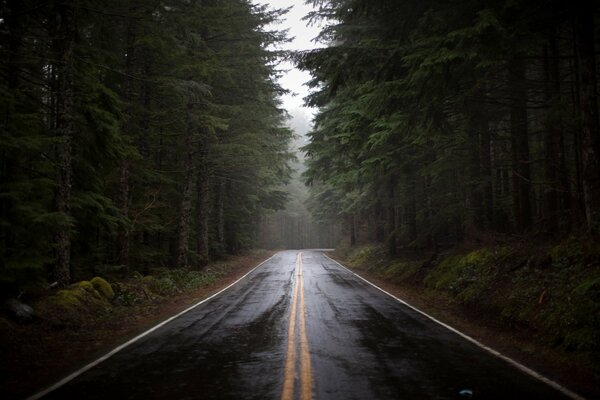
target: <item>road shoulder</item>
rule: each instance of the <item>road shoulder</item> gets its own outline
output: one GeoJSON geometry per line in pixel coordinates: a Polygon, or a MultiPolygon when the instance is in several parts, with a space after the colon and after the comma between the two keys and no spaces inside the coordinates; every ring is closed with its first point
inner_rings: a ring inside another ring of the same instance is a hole
{"type": "Polygon", "coordinates": [[[327,255],[364,279],[443,323],[448,325],[481,343],[485,346],[491,348],[569,389],[590,398],[600,398],[600,386],[597,378],[587,368],[587,360],[580,360],[562,351],[555,349],[550,349],[533,341],[526,332],[521,332],[502,325],[493,323],[491,319],[482,318],[454,301],[451,297],[425,290],[421,287],[387,280],[375,272],[350,263],[334,253],[327,253],[327,255]]]}
{"type": "Polygon", "coordinates": [[[0,316],[0,346],[3,356],[3,362],[0,368],[0,390],[3,394],[3,398],[22,398],[37,392],[104,355],[108,352],[172,316],[209,297],[235,282],[262,262],[272,256],[275,252],[259,251],[247,255],[232,257],[211,267],[219,269],[217,278],[211,282],[196,289],[138,304],[112,306],[110,315],[93,318],[82,322],[80,326],[57,326],[42,320],[26,325],[17,324],[0,316]]]}

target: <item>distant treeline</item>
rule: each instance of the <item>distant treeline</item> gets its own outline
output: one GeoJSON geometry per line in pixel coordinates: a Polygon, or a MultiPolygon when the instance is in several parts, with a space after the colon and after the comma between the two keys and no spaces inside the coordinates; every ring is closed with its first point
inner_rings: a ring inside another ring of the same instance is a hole
{"type": "Polygon", "coordinates": [[[267,249],[330,249],[334,248],[339,244],[342,234],[339,224],[331,223],[320,223],[313,220],[310,215],[293,215],[284,211],[280,211],[272,215],[266,215],[261,218],[258,231],[257,239],[257,243],[259,247],[267,249]]]}
{"type": "Polygon", "coordinates": [[[269,31],[264,27],[282,14],[244,0],[107,0],[71,0],[63,1],[5,0],[0,2],[0,283],[14,287],[35,281],[57,281],[61,286],[101,265],[121,266],[126,270],[161,266],[202,267],[212,258],[253,246],[258,218],[265,210],[282,208],[286,195],[280,189],[290,176],[288,144],[292,132],[284,126],[285,116],[277,97],[283,91],[275,82],[278,53],[270,46],[286,39],[283,33],[269,31]]]}
{"type": "Polygon", "coordinates": [[[311,0],[316,9],[309,19],[324,22],[321,36],[327,47],[296,54],[297,65],[312,73],[314,93],[306,99],[309,105],[320,108],[307,150],[308,170],[304,176],[312,187],[313,212],[320,220],[343,219],[351,240],[375,240],[387,243],[392,254],[399,247],[430,247],[509,234],[564,235],[575,231],[597,233],[600,229],[600,189],[597,57],[599,47],[598,2],[586,1],[476,0],[456,1],[407,0],[311,0]]]}

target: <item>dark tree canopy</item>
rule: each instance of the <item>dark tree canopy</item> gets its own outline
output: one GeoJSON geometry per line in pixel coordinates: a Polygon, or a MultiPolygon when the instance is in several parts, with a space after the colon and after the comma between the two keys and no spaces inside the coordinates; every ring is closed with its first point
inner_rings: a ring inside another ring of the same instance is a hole
{"type": "Polygon", "coordinates": [[[141,271],[151,266],[201,267],[211,259],[253,246],[257,221],[264,212],[283,207],[287,195],[280,189],[290,176],[288,145],[292,133],[285,125],[286,115],[277,98],[283,91],[276,82],[279,54],[272,45],[287,40],[283,33],[267,30],[267,25],[285,12],[257,6],[246,0],[160,1],[38,1],[6,0],[0,1],[0,281],[13,289],[31,281],[57,281],[62,285],[91,273],[96,267],[110,265],[141,271]]]}
{"type": "Polygon", "coordinates": [[[596,21],[599,9],[591,2],[541,1],[419,1],[313,0],[315,12],[307,18],[323,23],[321,38],[327,47],[295,54],[297,66],[312,73],[312,93],[305,102],[319,108],[310,142],[305,148],[309,159],[305,179],[312,187],[313,210],[319,218],[344,220],[352,243],[359,239],[386,242],[391,253],[399,247],[430,247],[502,235],[523,234],[562,235],[582,229],[597,235],[600,225],[600,138],[598,114],[596,66],[599,34],[596,21]]]}

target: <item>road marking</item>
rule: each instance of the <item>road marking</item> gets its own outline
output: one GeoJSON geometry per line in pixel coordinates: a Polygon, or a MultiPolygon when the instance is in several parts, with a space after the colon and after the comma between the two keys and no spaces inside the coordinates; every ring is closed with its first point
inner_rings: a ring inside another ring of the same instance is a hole
{"type": "Polygon", "coordinates": [[[309,349],[308,340],[306,331],[305,312],[303,284],[303,270],[302,253],[300,253],[299,262],[300,260],[300,290],[300,334],[301,356],[301,373],[302,371],[301,380],[302,385],[301,388],[301,400],[308,400],[312,399],[312,373],[309,349]]]}
{"type": "Polygon", "coordinates": [[[96,360],[67,376],[53,385],[27,398],[27,400],[37,400],[66,384],[114,355],[142,338],[153,332],[177,318],[206,302],[216,297],[241,281],[261,266],[269,261],[279,253],[277,253],[258,264],[251,270],[234,282],[205,299],[191,306],[177,314],[169,318],[114,349],[96,360]]]}
{"type": "Polygon", "coordinates": [[[422,315],[428,318],[434,322],[444,327],[491,354],[501,359],[521,371],[540,381],[545,383],[558,391],[571,398],[577,400],[585,400],[585,398],[554,381],[529,368],[515,360],[514,360],[492,348],[487,346],[473,338],[444,323],[432,316],[411,305],[405,301],[397,297],[364,278],[325,254],[321,253],[326,257],[353,275],[404,305],[422,315]]]}
{"type": "Polygon", "coordinates": [[[299,285],[301,277],[298,272],[299,268],[300,252],[296,259],[295,270],[297,271],[295,280],[289,321],[287,354],[285,366],[284,382],[281,399],[284,400],[289,400],[293,399],[295,374],[296,356],[295,329],[296,315],[299,285]]]}
{"type": "Polygon", "coordinates": [[[294,397],[294,386],[296,371],[296,318],[299,317],[300,366],[300,400],[312,400],[312,372],[308,342],[306,330],[303,284],[303,270],[302,253],[300,252],[297,256],[295,265],[296,277],[295,281],[291,307],[288,334],[288,343],[283,386],[281,400],[292,400],[294,397]],[[301,309],[297,312],[298,304],[301,309]]]}

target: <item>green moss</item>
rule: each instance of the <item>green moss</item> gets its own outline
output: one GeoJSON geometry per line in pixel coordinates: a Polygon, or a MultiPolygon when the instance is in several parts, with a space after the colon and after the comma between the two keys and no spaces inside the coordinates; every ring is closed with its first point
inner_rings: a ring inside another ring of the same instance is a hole
{"type": "Polygon", "coordinates": [[[455,288],[460,276],[471,266],[467,263],[465,263],[465,255],[452,255],[443,259],[439,265],[428,274],[424,281],[425,285],[433,289],[454,291],[455,288]]]}
{"type": "Polygon", "coordinates": [[[364,263],[373,257],[373,256],[377,251],[377,246],[367,245],[362,247],[361,247],[351,253],[349,259],[351,263],[360,265],[364,263]]]}
{"type": "Polygon", "coordinates": [[[103,296],[108,300],[112,300],[114,297],[114,292],[111,285],[104,279],[100,277],[94,277],[91,281],[91,283],[96,290],[103,296]]]}
{"type": "Polygon", "coordinates": [[[95,291],[94,285],[91,282],[87,281],[80,281],[70,286],[75,289],[77,289],[78,288],[86,291],[91,293],[95,291]]]}
{"type": "Polygon", "coordinates": [[[396,282],[404,282],[408,280],[413,278],[418,272],[420,268],[423,263],[422,261],[397,261],[382,269],[379,275],[384,279],[396,282]]]}
{"type": "Polygon", "coordinates": [[[444,257],[427,275],[424,280],[427,287],[436,290],[448,291],[464,303],[478,302],[482,296],[489,296],[489,290],[499,271],[499,265],[508,261],[511,253],[507,247],[493,247],[480,249],[464,254],[452,254],[444,257]]]}
{"type": "Polygon", "coordinates": [[[485,263],[489,257],[490,258],[493,254],[493,251],[487,248],[484,248],[471,252],[464,256],[462,262],[465,264],[477,265],[485,263]]]}
{"type": "Polygon", "coordinates": [[[91,282],[87,281],[81,281],[70,286],[69,288],[61,290],[50,296],[41,299],[35,306],[36,312],[43,318],[57,325],[78,326],[101,315],[107,314],[110,310],[110,305],[107,300],[96,290],[91,282]]]}
{"type": "Polygon", "coordinates": [[[535,335],[551,346],[560,346],[569,351],[583,352],[600,360],[600,266],[600,245],[592,240],[571,238],[550,248],[521,245],[509,245],[486,247],[462,254],[455,253],[442,256],[437,263],[426,263],[387,258],[384,249],[377,246],[362,246],[351,253],[350,262],[353,266],[370,270],[386,280],[414,284],[423,284],[430,295],[449,296],[474,311],[496,323],[500,322],[535,335]]]}
{"type": "Polygon", "coordinates": [[[75,290],[61,290],[54,295],[51,299],[52,300],[53,298],[57,305],[61,307],[81,307],[81,295],[79,291],[75,290]]]}
{"type": "Polygon", "coordinates": [[[388,267],[390,260],[389,256],[388,256],[384,247],[377,245],[364,245],[351,252],[348,258],[348,262],[355,267],[381,273],[381,270],[388,267]]]}

